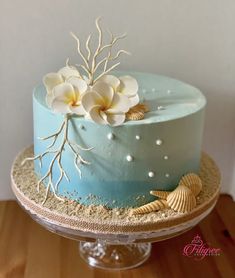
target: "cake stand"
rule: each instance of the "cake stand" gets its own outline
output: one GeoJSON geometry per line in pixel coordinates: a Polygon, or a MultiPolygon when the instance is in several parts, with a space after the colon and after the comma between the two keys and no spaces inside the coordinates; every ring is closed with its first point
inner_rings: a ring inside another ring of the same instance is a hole
{"type": "MultiPolygon", "coordinates": [[[[118,221],[103,222],[96,219],[92,221],[85,218],[69,216],[47,208],[29,197],[22,189],[22,184],[27,177],[33,174],[33,167],[29,168],[20,166],[20,163],[30,149],[26,149],[19,154],[13,164],[11,173],[12,187],[14,193],[20,206],[38,223],[48,230],[57,234],[80,242],[79,246],[80,256],[91,266],[112,270],[120,270],[133,268],[138,266],[145,262],[149,257],[151,252],[151,243],[168,239],[179,235],[189,230],[195,226],[211,212],[217,201],[220,189],[220,173],[214,161],[208,155],[203,154],[202,158],[200,175],[204,185],[214,189],[210,192],[204,202],[199,205],[192,211],[186,214],[182,213],[178,215],[157,221],[141,222],[136,221],[132,223],[129,219],[118,221]]],[[[36,185],[32,183],[32,187],[36,187],[36,185]]]]}

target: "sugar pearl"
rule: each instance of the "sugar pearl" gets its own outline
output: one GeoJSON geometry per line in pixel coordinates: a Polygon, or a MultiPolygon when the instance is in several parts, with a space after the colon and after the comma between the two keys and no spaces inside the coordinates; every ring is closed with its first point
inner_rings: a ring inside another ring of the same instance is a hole
{"type": "Polygon", "coordinates": [[[140,136],[138,135],[137,134],[135,138],[137,139],[135,140],[140,140],[140,136]]]}
{"type": "Polygon", "coordinates": [[[162,143],[163,143],[161,139],[157,139],[156,142],[157,145],[162,145],[162,143]]]}
{"type": "Polygon", "coordinates": [[[165,176],[167,178],[171,177],[170,176],[169,173],[166,173],[165,176]]]}
{"type": "Polygon", "coordinates": [[[155,173],[152,171],[151,170],[148,174],[149,177],[151,178],[155,176],[155,173]]]}
{"type": "Polygon", "coordinates": [[[113,140],[115,136],[113,133],[109,133],[107,136],[107,137],[109,140],[113,140]]]}
{"type": "Polygon", "coordinates": [[[127,155],[126,158],[127,161],[129,162],[133,161],[133,157],[131,155],[127,155]]]}
{"type": "Polygon", "coordinates": [[[168,160],[168,156],[166,154],[164,157],[165,160],[168,160]]]}

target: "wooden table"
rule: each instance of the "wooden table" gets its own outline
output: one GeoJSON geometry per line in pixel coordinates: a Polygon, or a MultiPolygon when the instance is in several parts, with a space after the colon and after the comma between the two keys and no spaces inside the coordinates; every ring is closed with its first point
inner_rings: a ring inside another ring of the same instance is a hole
{"type": "Polygon", "coordinates": [[[92,268],[86,265],[79,256],[77,242],[61,237],[47,231],[35,222],[19,207],[15,201],[8,201],[0,202],[0,278],[7,277],[48,278],[78,278],[88,278],[92,277],[96,278],[119,277],[137,278],[142,277],[148,278],[163,277],[206,277],[204,278],[216,277],[235,278],[235,204],[229,196],[222,195],[219,200],[217,205],[213,212],[196,227],[183,235],[162,242],[154,243],[150,259],[144,264],[138,268],[132,270],[112,272],[92,268]],[[208,256],[199,261],[182,255],[182,251],[185,245],[191,242],[197,234],[201,236],[204,242],[213,247],[221,248],[222,252],[220,256],[208,256]]]}

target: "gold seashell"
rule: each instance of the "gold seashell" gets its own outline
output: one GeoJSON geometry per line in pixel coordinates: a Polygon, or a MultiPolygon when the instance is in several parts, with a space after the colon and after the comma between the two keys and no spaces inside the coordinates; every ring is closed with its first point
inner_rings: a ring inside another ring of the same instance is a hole
{"type": "Polygon", "coordinates": [[[202,182],[199,176],[193,173],[190,173],[182,177],[179,183],[179,185],[183,185],[189,188],[196,197],[200,192],[202,188],[202,182]]]}
{"type": "Polygon", "coordinates": [[[168,195],[172,192],[164,191],[159,191],[161,190],[157,191],[150,191],[150,194],[162,199],[166,200],[168,195]]]}
{"type": "Polygon", "coordinates": [[[160,210],[168,207],[167,202],[164,200],[156,200],[154,201],[149,203],[138,208],[133,209],[132,212],[133,215],[139,214],[143,214],[151,212],[160,210]]]}
{"type": "Polygon", "coordinates": [[[144,118],[144,112],[140,111],[128,111],[126,115],[127,119],[130,120],[140,120],[144,118]]]}
{"type": "Polygon", "coordinates": [[[140,111],[145,113],[149,112],[149,108],[146,104],[142,103],[138,104],[132,108],[135,109],[136,111],[140,111]]]}
{"type": "Polygon", "coordinates": [[[192,210],[196,205],[196,199],[194,195],[191,190],[187,187],[183,185],[181,185],[179,186],[167,196],[167,204],[174,210],[180,212],[188,212],[192,210]]]}

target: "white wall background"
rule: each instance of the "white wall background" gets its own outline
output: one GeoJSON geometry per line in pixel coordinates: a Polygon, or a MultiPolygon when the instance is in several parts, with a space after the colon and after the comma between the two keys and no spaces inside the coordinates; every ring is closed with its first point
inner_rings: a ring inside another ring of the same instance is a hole
{"type": "Polygon", "coordinates": [[[108,27],[116,33],[128,32],[128,37],[121,45],[132,52],[132,57],[123,60],[121,68],[152,72],[167,75],[190,83],[203,91],[208,100],[204,140],[204,150],[214,157],[221,169],[223,176],[223,191],[235,194],[235,65],[235,0],[205,0],[201,1],[191,0],[100,0],[49,0],[0,0],[0,7],[0,177],[0,199],[13,197],[10,188],[10,181],[9,174],[12,161],[17,152],[24,147],[32,143],[32,108],[31,99],[33,87],[40,82],[43,75],[48,72],[54,71],[64,65],[65,59],[69,56],[73,62],[77,62],[75,43],[68,33],[72,30],[83,38],[94,28],[94,20],[99,15],[103,15],[103,24],[108,27]]]}

